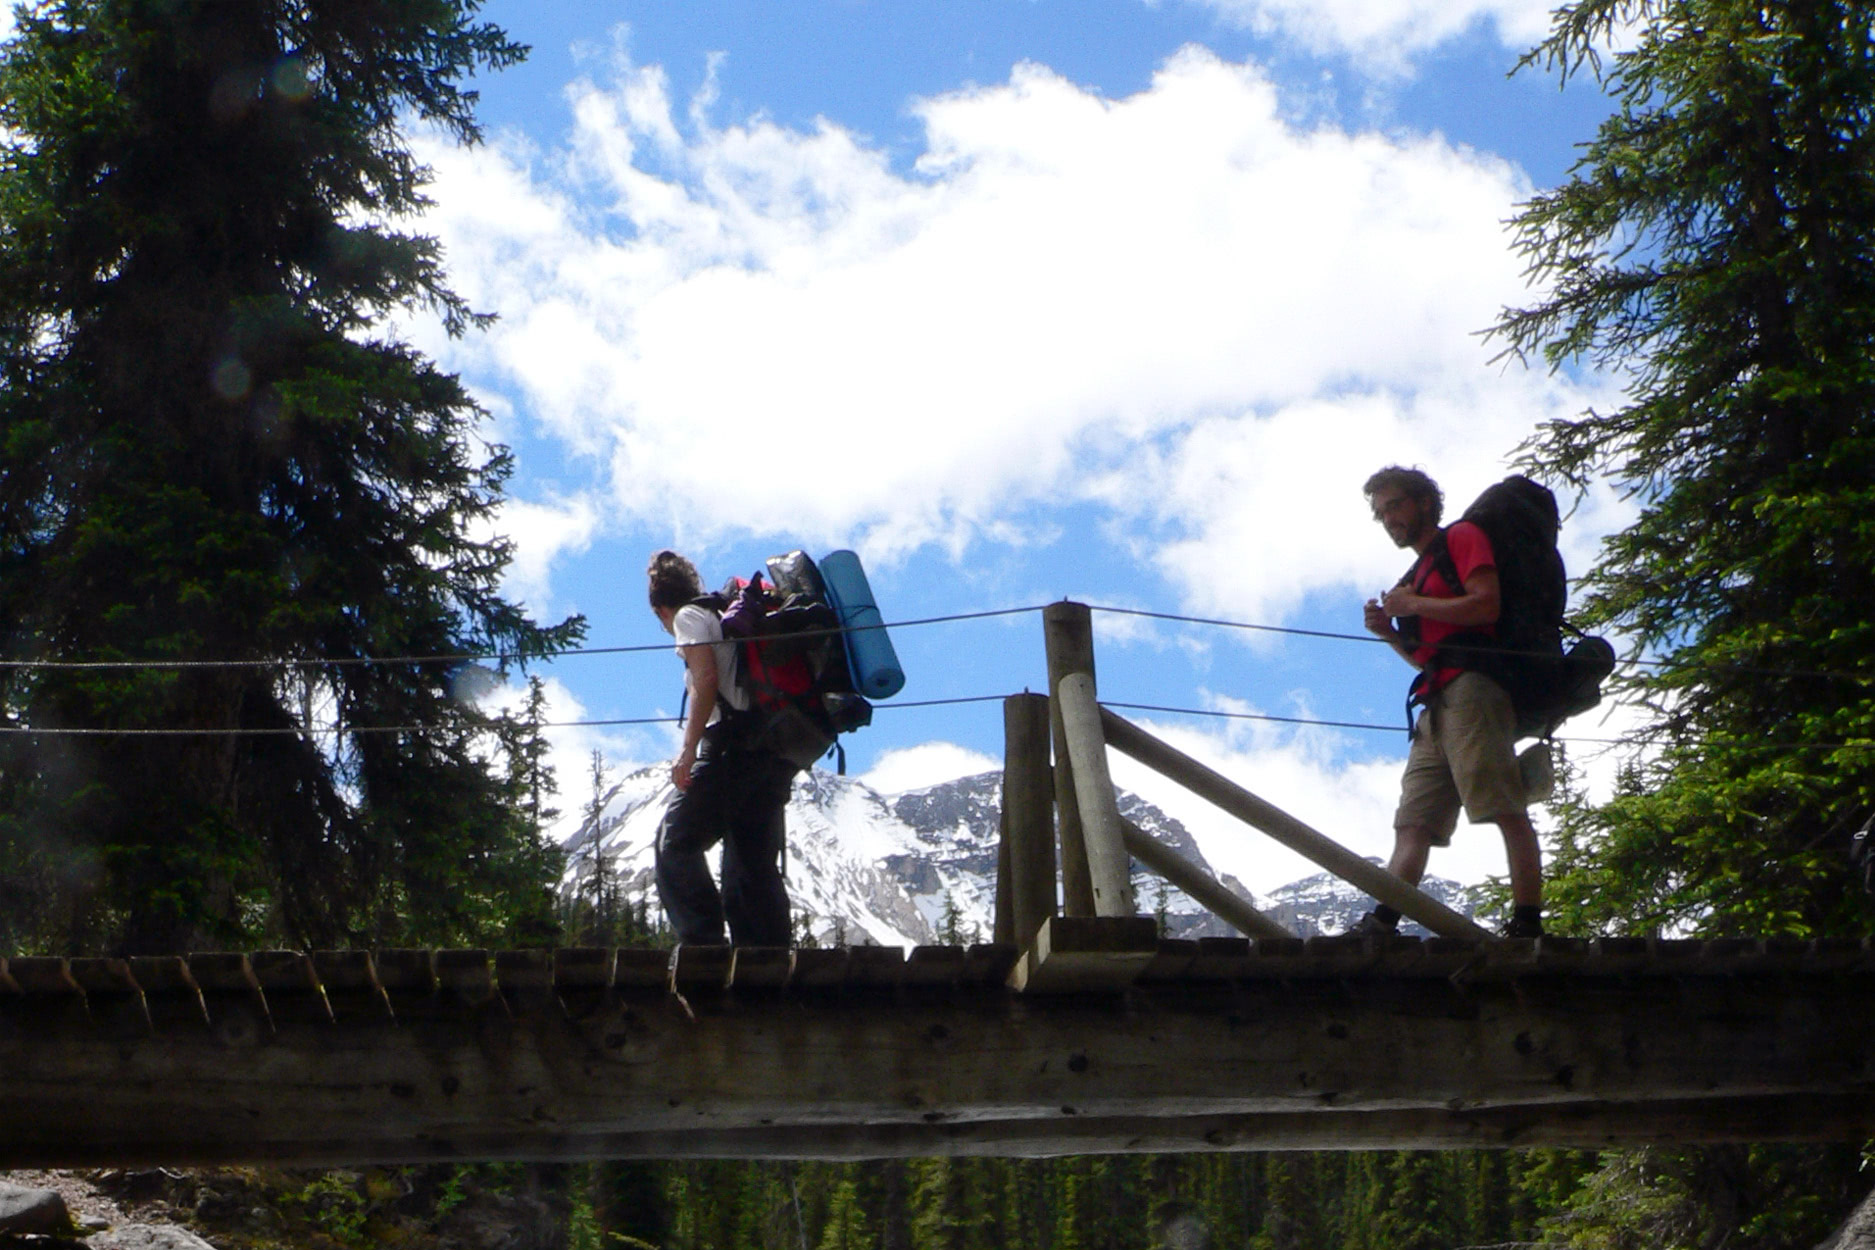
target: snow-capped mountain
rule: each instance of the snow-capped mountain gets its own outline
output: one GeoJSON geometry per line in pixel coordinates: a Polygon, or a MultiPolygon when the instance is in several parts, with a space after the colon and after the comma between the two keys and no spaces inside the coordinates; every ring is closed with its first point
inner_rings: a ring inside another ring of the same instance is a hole
{"type": "MultiPolygon", "coordinates": [[[[810,769],[797,779],[788,811],[787,883],[797,922],[818,941],[910,946],[938,942],[987,940],[992,930],[1001,776],[993,771],[895,795],[881,795],[854,779],[810,769]]],[[[590,890],[596,855],[629,907],[644,899],[656,915],[653,855],[656,828],[673,791],[661,764],[627,775],[608,791],[598,816],[568,840],[567,891],[590,890]]],[[[1228,874],[1223,884],[1303,934],[1341,932],[1371,903],[1360,892],[1323,874],[1285,887],[1261,902],[1228,874]]],[[[1235,932],[1175,888],[1134,864],[1133,886],[1140,911],[1163,915],[1168,936],[1227,936],[1235,932]]],[[[1190,861],[1211,870],[1186,828],[1151,804],[1122,791],[1120,812],[1190,861]]],[[[1428,887],[1454,907],[1459,887],[1428,878],[1428,887]]]]}

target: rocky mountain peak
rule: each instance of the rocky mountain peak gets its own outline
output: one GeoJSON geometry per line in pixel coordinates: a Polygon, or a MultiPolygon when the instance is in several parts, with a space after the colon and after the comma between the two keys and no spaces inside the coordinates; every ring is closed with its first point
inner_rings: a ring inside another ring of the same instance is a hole
{"type": "MultiPolygon", "coordinates": [[[[1001,791],[1000,773],[979,774],[893,795],[882,795],[856,779],[811,769],[797,779],[788,810],[787,879],[799,926],[816,940],[910,946],[952,940],[987,940],[992,930],[1001,791]]],[[[596,865],[631,908],[643,901],[656,914],[653,856],[656,828],[673,791],[663,764],[628,774],[608,791],[599,816],[568,839],[567,891],[591,891],[596,865]]],[[[1256,900],[1234,877],[1224,876],[1224,884],[1303,936],[1345,931],[1371,903],[1364,894],[1326,874],[1317,874],[1256,900]]],[[[1133,885],[1141,910],[1161,915],[1168,937],[1223,936],[1235,933],[1181,892],[1134,864],[1133,885]]],[[[1133,793],[1120,793],[1121,814],[1195,864],[1216,875],[1184,825],[1133,793]]],[[[1431,877],[1426,888],[1449,904],[1464,911],[1463,889],[1431,877]]]]}

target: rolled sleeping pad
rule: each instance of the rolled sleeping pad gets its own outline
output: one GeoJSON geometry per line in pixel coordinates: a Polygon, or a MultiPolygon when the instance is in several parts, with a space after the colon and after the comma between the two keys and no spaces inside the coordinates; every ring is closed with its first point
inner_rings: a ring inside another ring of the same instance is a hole
{"type": "Polygon", "coordinates": [[[844,637],[855,690],[868,699],[884,699],[897,694],[904,686],[905,676],[883,622],[858,556],[849,549],[831,552],[819,561],[819,569],[830,603],[847,632],[844,637]]]}

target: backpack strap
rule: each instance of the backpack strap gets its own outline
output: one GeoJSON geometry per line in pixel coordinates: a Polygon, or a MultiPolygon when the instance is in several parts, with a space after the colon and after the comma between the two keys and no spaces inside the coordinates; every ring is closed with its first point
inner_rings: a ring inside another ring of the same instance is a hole
{"type": "MultiPolygon", "coordinates": [[[[710,592],[694,598],[686,606],[699,607],[714,614],[720,622],[734,602],[726,592],[710,592]]],[[[716,708],[720,721],[726,724],[733,718],[743,714],[727,698],[723,674],[719,673],[716,708]]],[[[686,716],[689,691],[687,681],[680,696],[679,725],[683,724],[686,716]]],[[[735,674],[736,681],[745,680],[746,663],[739,656],[735,674]]],[[[742,642],[725,631],[722,641],[740,648],[742,642]]]]}
{"type": "MultiPolygon", "coordinates": [[[[1395,587],[1410,587],[1415,594],[1424,594],[1426,582],[1435,570],[1451,586],[1458,587],[1462,585],[1448,548],[1445,529],[1441,528],[1427,549],[1397,582],[1395,587]]],[[[1396,628],[1410,647],[1420,646],[1419,617],[1397,618],[1396,628]]]]}
{"type": "MultiPolygon", "coordinates": [[[[1490,671],[1494,666],[1494,660],[1480,653],[1496,648],[1497,640],[1495,634],[1468,627],[1448,635],[1428,661],[1428,668],[1439,667],[1490,671]]],[[[1414,589],[1421,594],[1426,579],[1435,568],[1447,584],[1460,594],[1464,593],[1464,584],[1449,550],[1447,539],[1448,529],[1441,529],[1423,562],[1424,572],[1414,589]]]]}
{"type": "MultiPolygon", "coordinates": [[[[1424,668],[1414,676],[1408,690],[1407,711],[1410,728],[1411,709],[1415,702],[1428,703],[1424,688],[1433,670],[1441,668],[1480,670],[1492,675],[1495,668],[1493,658],[1483,654],[1498,645],[1495,636],[1476,629],[1464,629],[1447,636],[1428,658],[1424,668]]],[[[1410,584],[1415,593],[1423,595],[1431,574],[1436,570],[1448,586],[1463,594],[1464,585],[1450,552],[1447,538],[1448,528],[1441,528],[1432,542],[1400,584],[1410,584]]],[[[1420,645],[1419,617],[1401,618],[1400,633],[1415,647],[1420,645]]]]}
{"type": "Polygon", "coordinates": [[[1450,586],[1462,592],[1463,584],[1455,563],[1450,553],[1446,528],[1441,528],[1426,553],[1430,558],[1426,563],[1425,572],[1415,589],[1422,593],[1425,582],[1435,569],[1450,586]]]}

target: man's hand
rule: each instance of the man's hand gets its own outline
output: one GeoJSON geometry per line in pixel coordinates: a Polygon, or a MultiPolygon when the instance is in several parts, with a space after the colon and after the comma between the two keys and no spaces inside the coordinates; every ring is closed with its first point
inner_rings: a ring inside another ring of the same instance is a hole
{"type": "Polygon", "coordinates": [[[1398,618],[1422,615],[1423,596],[1416,594],[1407,586],[1399,585],[1388,590],[1378,603],[1388,616],[1398,618]]]}
{"type": "Polygon", "coordinates": [[[673,764],[671,774],[673,784],[681,791],[687,790],[691,783],[691,776],[696,757],[696,748],[692,746],[685,746],[673,764]]]}
{"type": "Polygon", "coordinates": [[[1369,599],[1364,606],[1364,626],[1368,631],[1385,640],[1392,641],[1398,636],[1389,614],[1378,599],[1369,599]]]}

